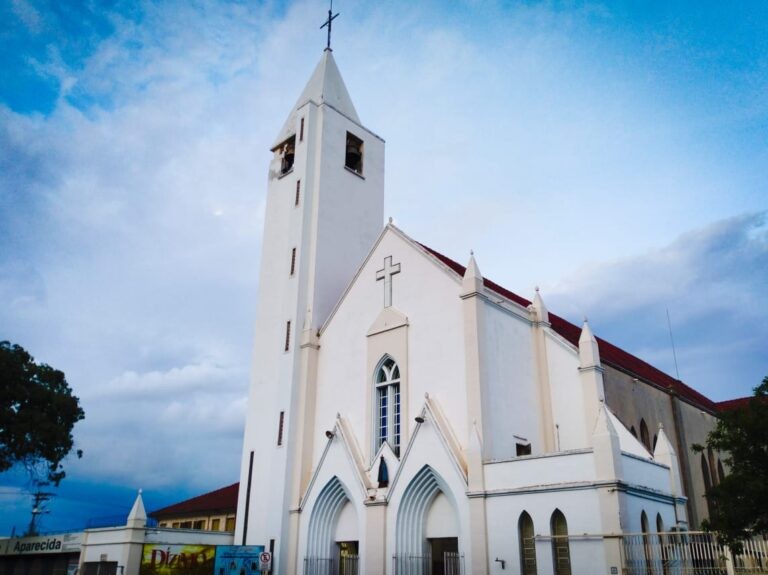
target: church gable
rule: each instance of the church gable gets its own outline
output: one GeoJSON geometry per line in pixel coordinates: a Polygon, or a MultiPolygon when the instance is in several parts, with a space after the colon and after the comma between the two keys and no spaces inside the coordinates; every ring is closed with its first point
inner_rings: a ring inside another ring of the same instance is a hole
{"type": "MultiPolygon", "coordinates": [[[[432,393],[441,399],[450,420],[460,429],[464,428],[465,415],[463,379],[464,375],[464,335],[459,282],[452,273],[391,224],[386,227],[321,331],[317,381],[316,421],[320,425],[339,412],[348,418],[368,458],[372,459],[379,446],[373,436],[378,427],[374,419],[379,408],[394,409],[394,400],[399,400],[400,445],[405,445],[413,429],[414,420],[425,393],[432,393]],[[379,399],[375,372],[386,356],[390,356],[398,367],[399,398],[393,394],[382,400],[382,406],[374,405],[379,399]]],[[[395,441],[388,427],[388,441],[395,441]]]]}

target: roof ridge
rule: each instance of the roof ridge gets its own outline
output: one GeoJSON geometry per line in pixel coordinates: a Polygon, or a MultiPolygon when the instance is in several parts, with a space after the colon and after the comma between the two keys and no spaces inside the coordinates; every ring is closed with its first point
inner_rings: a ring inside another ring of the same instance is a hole
{"type": "MultiPolygon", "coordinates": [[[[600,337],[596,337],[599,345],[601,360],[606,363],[641,378],[647,382],[663,388],[671,389],[679,395],[696,404],[715,412],[719,411],[718,404],[678,379],[674,378],[645,361],[600,337]]],[[[550,323],[555,332],[577,347],[581,331],[580,327],[549,311],[550,323]]],[[[487,278],[484,278],[484,285],[496,293],[524,307],[529,306],[531,302],[487,278]]],[[[466,268],[462,265],[434,249],[417,241],[416,243],[433,255],[460,276],[464,275],[466,268]]]]}

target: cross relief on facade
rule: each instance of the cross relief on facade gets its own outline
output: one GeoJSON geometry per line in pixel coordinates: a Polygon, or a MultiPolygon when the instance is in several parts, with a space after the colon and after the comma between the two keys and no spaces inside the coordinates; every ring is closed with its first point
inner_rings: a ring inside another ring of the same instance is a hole
{"type": "Polygon", "coordinates": [[[392,256],[388,256],[384,258],[384,268],[376,272],[376,281],[384,280],[384,307],[390,307],[392,304],[392,277],[396,274],[400,273],[401,269],[400,263],[392,264],[392,256]]]}

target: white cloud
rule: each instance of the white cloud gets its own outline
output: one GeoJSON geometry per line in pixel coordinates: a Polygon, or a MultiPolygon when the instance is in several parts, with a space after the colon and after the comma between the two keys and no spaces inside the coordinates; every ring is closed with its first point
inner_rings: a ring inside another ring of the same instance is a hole
{"type": "MultiPolygon", "coordinates": [[[[52,114],[24,116],[0,108],[1,155],[0,214],[11,246],[0,258],[0,326],[41,360],[63,369],[86,407],[86,419],[75,431],[86,458],[71,462],[72,474],[146,486],[182,483],[211,487],[237,479],[250,357],[269,146],[320,55],[324,36],[317,29],[327,6],[318,0],[265,6],[209,2],[141,4],[142,18],[108,14],[115,31],[75,66],[54,49],[40,70],[67,82],[52,114]]],[[[660,249],[682,233],[720,218],[761,208],[757,191],[767,167],[756,162],[746,177],[734,160],[721,160],[721,141],[692,142],[694,119],[678,115],[679,96],[603,34],[591,34],[590,24],[610,16],[581,9],[569,14],[543,6],[507,8],[488,4],[465,25],[440,11],[441,4],[347,3],[336,31],[334,52],[363,122],[387,140],[387,211],[415,238],[459,258],[474,247],[484,274],[524,294],[535,284],[550,285],[571,274],[556,294],[565,309],[604,310],[610,322],[683,293],[673,317],[705,318],[715,309],[739,310],[739,298],[764,316],[765,304],[753,289],[757,280],[734,272],[748,266],[764,236],[746,220],[724,225],[757,233],[751,249],[711,270],[704,264],[724,237],[715,228],[660,249]],[[613,263],[576,273],[588,261],[613,263]],[[642,289],[625,289],[626,278],[642,289]]],[[[637,344],[653,355],[659,346],[637,344]]]]}

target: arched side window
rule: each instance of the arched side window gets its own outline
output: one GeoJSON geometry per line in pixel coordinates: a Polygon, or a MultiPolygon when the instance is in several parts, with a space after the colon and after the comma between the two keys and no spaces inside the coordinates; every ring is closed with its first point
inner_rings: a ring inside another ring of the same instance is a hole
{"type": "Polygon", "coordinates": [[[646,575],[653,575],[652,562],[651,542],[650,540],[648,519],[645,511],[641,511],[641,529],[643,536],[643,543],[645,562],[645,569],[646,575]]]}
{"type": "Polygon", "coordinates": [[[700,460],[705,490],[705,495],[707,503],[707,507],[709,515],[712,516],[712,506],[708,496],[712,486],[712,482],[710,473],[709,466],[707,459],[703,453],[700,460]]]}
{"type": "Polygon", "coordinates": [[[636,438],[637,438],[637,433],[634,426],[631,426],[630,431],[631,434],[636,438]]]}
{"type": "Polygon", "coordinates": [[[725,478],[725,474],[723,466],[721,461],[718,458],[717,463],[717,472],[719,479],[720,482],[723,482],[725,478]]]}
{"type": "Polygon", "coordinates": [[[521,569],[521,575],[537,575],[535,537],[534,525],[532,519],[528,513],[524,511],[519,518],[518,527],[518,531],[520,547],[521,569]]]}
{"type": "Polygon", "coordinates": [[[572,575],[567,524],[566,519],[562,512],[557,508],[552,515],[550,524],[552,539],[552,547],[554,571],[555,575],[572,575]]]}
{"type": "Polygon", "coordinates": [[[656,520],[656,529],[658,534],[658,541],[660,545],[662,573],[662,575],[669,575],[670,571],[670,562],[667,536],[663,535],[665,532],[665,527],[660,513],[657,513],[656,520]]]}
{"type": "Polygon", "coordinates": [[[388,442],[394,453],[399,454],[400,442],[400,417],[400,371],[398,365],[390,356],[380,363],[375,375],[376,401],[376,409],[375,450],[379,449],[383,443],[388,442]]]}
{"type": "Polygon", "coordinates": [[[648,427],[644,419],[641,419],[640,424],[640,437],[641,441],[648,451],[652,451],[651,443],[649,434],[648,427]]]}

